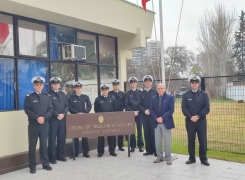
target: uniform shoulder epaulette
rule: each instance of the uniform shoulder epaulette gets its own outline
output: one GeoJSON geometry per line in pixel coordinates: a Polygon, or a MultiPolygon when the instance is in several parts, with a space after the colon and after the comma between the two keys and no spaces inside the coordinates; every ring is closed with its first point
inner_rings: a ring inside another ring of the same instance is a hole
{"type": "Polygon", "coordinates": [[[30,96],[30,94],[25,95],[28,96],[30,96]]]}
{"type": "Polygon", "coordinates": [[[191,91],[188,91],[183,94],[184,95],[185,95],[189,93],[191,91]]]}
{"type": "Polygon", "coordinates": [[[50,95],[47,91],[45,94],[49,96],[50,96],[50,95]]]}

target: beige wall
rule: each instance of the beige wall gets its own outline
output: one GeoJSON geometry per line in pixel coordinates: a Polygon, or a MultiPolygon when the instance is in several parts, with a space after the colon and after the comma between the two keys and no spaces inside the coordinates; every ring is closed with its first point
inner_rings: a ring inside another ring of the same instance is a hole
{"type": "Polygon", "coordinates": [[[0,140],[1,144],[0,149],[0,157],[27,151],[28,149],[28,138],[27,133],[28,121],[24,111],[13,111],[9,112],[0,112],[0,140]]]}
{"type": "MultiPolygon", "coordinates": [[[[144,47],[146,39],[151,36],[154,13],[147,11],[146,13],[140,8],[120,0],[71,0],[69,1],[65,0],[1,0],[0,11],[6,12],[45,21],[63,25],[102,34],[113,36],[118,38],[119,77],[121,81],[121,90],[123,90],[123,82],[126,81],[126,60],[132,58],[132,49],[139,47],[144,47]]],[[[27,133],[28,121],[24,111],[11,111],[9,112],[0,112],[0,157],[2,157],[28,151],[28,138],[27,133]]]]}

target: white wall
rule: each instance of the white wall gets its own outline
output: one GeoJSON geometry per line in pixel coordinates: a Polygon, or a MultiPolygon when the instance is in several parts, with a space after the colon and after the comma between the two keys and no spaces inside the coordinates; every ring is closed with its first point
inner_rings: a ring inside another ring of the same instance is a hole
{"type": "Polygon", "coordinates": [[[227,88],[226,95],[227,98],[231,99],[236,101],[241,100],[245,101],[245,86],[231,86],[227,88]]]}

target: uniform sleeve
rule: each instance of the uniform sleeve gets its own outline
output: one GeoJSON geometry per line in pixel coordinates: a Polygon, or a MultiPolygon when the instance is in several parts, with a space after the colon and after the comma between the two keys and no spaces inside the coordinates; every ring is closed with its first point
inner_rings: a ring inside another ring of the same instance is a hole
{"type": "Polygon", "coordinates": [[[53,110],[52,101],[51,103],[51,98],[48,96],[47,95],[48,107],[47,111],[44,116],[45,121],[48,121],[52,115],[53,110]]]}
{"type": "Polygon", "coordinates": [[[145,112],[145,108],[143,107],[142,94],[141,92],[140,97],[140,99],[141,101],[139,105],[139,109],[143,114],[145,112]]]}
{"type": "Polygon", "coordinates": [[[171,117],[173,115],[174,111],[174,97],[172,96],[170,96],[169,103],[169,109],[162,115],[162,119],[165,121],[171,117]]]}
{"type": "MultiPolygon", "coordinates": [[[[142,91],[138,90],[137,93],[137,98],[139,98],[139,103],[137,107],[137,109],[140,113],[141,109],[140,110],[141,106],[140,106],[142,102],[142,98],[141,97],[142,91]]],[[[142,107],[143,107],[143,106],[142,105],[142,107]]],[[[144,111],[144,110],[143,109],[143,111],[144,111]]]]}
{"type": "Polygon", "coordinates": [[[157,118],[158,118],[155,112],[155,109],[153,101],[154,101],[154,97],[151,98],[150,109],[150,114],[155,121],[157,118]]]}
{"type": "Polygon", "coordinates": [[[65,105],[63,113],[65,116],[69,110],[69,108],[68,97],[64,94],[65,101],[65,105]]]}
{"type": "Polygon", "coordinates": [[[130,104],[129,99],[129,95],[130,94],[126,93],[125,96],[124,104],[126,112],[127,111],[133,111],[131,108],[129,102],[130,104]]]}
{"type": "Polygon", "coordinates": [[[121,93],[123,94],[122,97],[122,104],[124,110],[125,108],[125,103],[124,105],[125,101],[125,93],[121,93]]]}
{"type": "Polygon", "coordinates": [[[99,109],[99,105],[98,98],[96,98],[94,104],[94,112],[97,113],[99,109]]]}
{"type": "Polygon", "coordinates": [[[78,112],[76,109],[75,110],[72,104],[72,101],[71,96],[68,100],[69,106],[69,112],[72,114],[77,114],[78,112]]]}
{"type": "Polygon", "coordinates": [[[88,96],[84,96],[87,98],[85,98],[86,106],[85,112],[88,113],[89,113],[92,107],[91,101],[90,100],[88,96]]]}
{"type": "Polygon", "coordinates": [[[198,114],[200,118],[203,117],[205,117],[210,111],[210,104],[208,96],[205,92],[204,94],[204,103],[205,103],[203,108],[198,114]]]}
{"type": "Polygon", "coordinates": [[[37,120],[38,116],[38,115],[34,113],[31,109],[30,96],[26,96],[25,98],[24,105],[24,110],[27,115],[30,121],[31,120],[37,120]]]}
{"type": "Polygon", "coordinates": [[[184,115],[184,117],[185,115],[187,119],[191,119],[192,116],[191,115],[189,111],[188,110],[186,102],[187,102],[186,98],[186,94],[184,94],[182,98],[182,112],[184,115]]]}
{"type": "Polygon", "coordinates": [[[116,99],[115,98],[111,98],[113,99],[113,103],[115,103],[113,105],[114,111],[117,111],[117,106],[116,99]]]}

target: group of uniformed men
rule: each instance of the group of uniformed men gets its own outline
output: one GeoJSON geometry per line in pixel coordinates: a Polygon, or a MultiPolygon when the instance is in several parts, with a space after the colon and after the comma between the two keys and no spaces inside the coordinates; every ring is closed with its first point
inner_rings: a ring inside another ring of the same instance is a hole
{"type": "MultiPolygon", "coordinates": [[[[89,97],[81,93],[83,84],[80,80],[72,84],[66,83],[66,89],[67,95],[59,90],[62,79],[58,77],[52,77],[50,80],[52,90],[44,95],[42,92],[45,81],[44,77],[35,77],[31,79],[35,92],[26,96],[24,106],[25,113],[27,114],[29,123],[28,129],[29,147],[29,163],[30,173],[36,173],[36,160],[35,156],[37,140],[40,139],[40,159],[44,169],[51,171],[52,169],[48,163],[55,164],[59,161],[67,162],[67,160],[64,156],[64,152],[66,137],[65,117],[68,111],[72,114],[78,114],[89,113],[92,107],[89,97]]],[[[146,151],[143,156],[152,155],[157,156],[155,145],[154,125],[154,121],[150,113],[150,105],[152,97],[157,95],[157,91],[152,89],[153,76],[147,75],[142,78],[145,86],[144,92],[137,89],[138,78],[131,76],[128,80],[131,89],[126,94],[118,89],[120,81],[117,79],[112,80],[113,90],[109,92],[109,84],[100,84],[101,95],[95,99],[94,106],[95,113],[99,112],[130,111],[134,111],[135,119],[137,130],[137,144],[136,141],[135,134],[131,135],[130,148],[130,152],[134,152],[137,145],[140,152],[144,152],[144,144],[142,134],[142,123],[144,128],[144,135],[146,146],[146,151]]],[[[196,132],[201,136],[200,148],[201,146],[200,157],[202,162],[207,162],[206,153],[206,135],[203,130],[200,135],[199,130],[206,125],[204,121],[205,117],[209,110],[209,105],[201,103],[199,109],[207,108],[206,112],[198,110],[194,111],[200,114],[194,114],[190,111],[188,111],[189,107],[196,108],[188,103],[191,103],[190,99],[193,95],[189,93],[186,95],[182,106],[184,114],[187,118],[188,143],[190,158],[187,164],[195,162],[195,153],[193,149],[194,136],[196,132]],[[203,119],[197,124],[192,124],[199,119],[203,119]]],[[[116,140],[116,136],[108,136],[107,138],[109,149],[110,156],[118,156],[115,152],[116,140]]],[[[104,153],[104,137],[98,137],[98,144],[97,149],[98,153],[98,157],[102,157],[104,153]]],[[[89,147],[87,138],[82,138],[82,148],[84,157],[89,158],[89,147]]],[[[123,147],[123,141],[124,137],[120,135],[117,140],[118,146],[120,151],[125,151],[123,147]]],[[[79,140],[74,138],[75,146],[75,156],[77,157],[79,153],[79,140]]],[[[205,94],[200,90],[199,96],[207,101],[205,94]]],[[[196,97],[195,102],[202,100],[196,97]]],[[[200,81],[192,79],[190,82],[195,81],[200,81]]]]}

